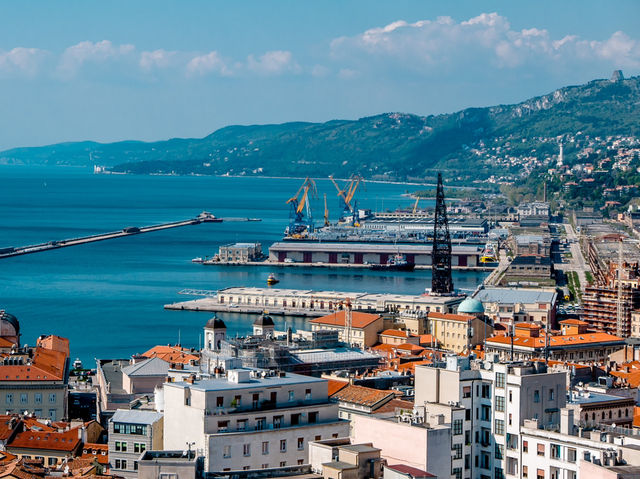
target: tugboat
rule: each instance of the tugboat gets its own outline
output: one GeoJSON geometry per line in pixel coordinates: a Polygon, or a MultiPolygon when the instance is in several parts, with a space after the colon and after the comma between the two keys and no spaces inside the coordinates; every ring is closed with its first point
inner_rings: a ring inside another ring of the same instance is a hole
{"type": "Polygon", "coordinates": [[[373,264],[368,267],[372,270],[381,271],[406,271],[410,272],[415,270],[415,264],[409,263],[404,255],[398,253],[390,258],[388,260],[386,264],[373,264]]]}
{"type": "Polygon", "coordinates": [[[275,276],[272,272],[267,279],[267,284],[270,285],[274,285],[278,283],[279,283],[279,281],[275,276]]]}

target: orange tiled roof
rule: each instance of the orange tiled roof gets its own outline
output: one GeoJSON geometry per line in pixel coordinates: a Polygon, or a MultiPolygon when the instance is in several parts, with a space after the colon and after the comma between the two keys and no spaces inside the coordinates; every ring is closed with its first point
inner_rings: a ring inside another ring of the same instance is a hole
{"type": "Polygon", "coordinates": [[[150,358],[158,357],[169,363],[176,363],[189,364],[190,362],[199,360],[199,356],[192,354],[190,349],[179,347],[181,346],[170,346],[158,345],[142,354],[143,357],[150,358]]]}
{"type": "Polygon", "coordinates": [[[12,341],[11,341],[4,337],[0,337],[0,348],[2,348],[4,349],[13,347],[16,344],[12,341]]]}
{"type": "Polygon", "coordinates": [[[376,409],[376,414],[393,412],[397,409],[401,409],[410,411],[413,409],[414,403],[410,401],[394,398],[380,407],[380,408],[376,409]]]}
{"type": "Polygon", "coordinates": [[[464,314],[441,313],[437,312],[429,312],[428,315],[429,318],[437,319],[441,319],[467,322],[467,321],[475,319],[475,316],[464,314]]]}
{"type": "Polygon", "coordinates": [[[634,388],[638,388],[640,385],[640,370],[634,370],[629,372],[621,371],[611,371],[610,375],[626,380],[630,387],[634,388]]]}
{"type": "Polygon", "coordinates": [[[28,430],[18,434],[7,446],[7,448],[15,449],[22,448],[30,449],[51,450],[67,452],[71,452],[75,450],[80,443],[78,430],[74,428],[72,430],[61,432],[36,431],[28,430]]]}
{"type": "Polygon", "coordinates": [[[356,385],[349,385],[331,396],[331,397],[340,401],[366,406],[374,406],[388,398],[392,398],[396,395],[393,392],[380,390],[356,385]]]}
{"type": "Polygon", "coordinates": [[[405,343],[395,346],[396,350],[399,350],[405,352],[409,352],[417,354],[423,351],[425,348],[421,347],[421,346],[405,343]]]}
{"type": "Polygon", "coordinates": [[[37,346],[46,349],[56,351],[64,353],[68,356],[70,355],[69,342],[67,338],[60,337],[55,335],[50,335],[37,341],[37,346]]]}
{"type": "Polygon", "coordinates": [[[91,460],[95,459],[101,464],[106,465],[109,463],[108,454],[108,444],[85,443],[82,449],[82,453],[79,457],[79,459],[86,459],[91,460]]]}
{"type": "Polygon", "coordinates": [[[328,379],[328,395],[331,396],[345,387],[350,383],[347,381],[341,381],[332,379],[328,379]]]}
{"type": "MultiPolygon", "coordinates": [[[[620,342],[624,340],[617,336],[599,332],[600,333],[589,333],[574,335],[567,335],[551,336],[549,339],[549,347],[577,345],[583,345],[605,343],[620,342]]],[[[543,348],[545,345],[545,337],[535,337],[537,338],[515,336],[513,339],[516,346],[535,348],[543,348]]],[[[496,336],[486,339],[487,343],[507,344],[511,344],[511,338],[506,336],[496,336]]]]}
{"type": "Polygon", "coordinates": [[[518,322],[516,323],[515,324],[515,328],[530,329],[537,329],[537,330],[541,329],[541,326],[537,324],[533,323],[522,322],[518,322]]]}
{"type": "Polygon", "coordinates": [[[419,335],[419,344],[423,346],[431,346],[432,342],[435,346],[438,343],[437,338],[430,334],[421,334],[423,335],[419,335]]]}
{"type": "Polygon", "coordinates": [[[391,344],[380,344],[373,346],[371,349],[378,352],[393,352],[395,346],[391,344]]]}
{"type": "Polygon", "coordinates": [[[578,325],[590,325],[587,322],[576,319],[565,319],[567,320],[559,321],[559,324],[578,325]]]}
{"type": "Polygon", "coordinates": [[[31,364],[15,365],[0,365],[0,381],[58,381],[63,380],[66,372],[67,360],[69,356],[67,351],[57,349],[65,349],[65,344],[68,352],[68,340],[55,336],[50,336],[39,341],[39,346],[35,348],[35,352],[31,364]],[[55,338],[50,341],[46,341],[50,338],[55,338]],[[55,348],[50,350],[49,346],[55,348]]]}
{"type": "MultiPolygon", "coordinates": [[[[373,314],[353,311],[352,314],[352,328],[363,328],[373,323],[382,317],[377,314],[373,314]]],[[[343,310],[335,313],[311,320],[310,322],[316,324],[321,324],[333,326],[345,326],[345,320],[346,312],[343,310]]]]}
{"type": "Polygon", "coordinates": [[[640,428],[640,407],[636,406],[635,405],[634,410],[633,427],[637,427],[640,428]]]}

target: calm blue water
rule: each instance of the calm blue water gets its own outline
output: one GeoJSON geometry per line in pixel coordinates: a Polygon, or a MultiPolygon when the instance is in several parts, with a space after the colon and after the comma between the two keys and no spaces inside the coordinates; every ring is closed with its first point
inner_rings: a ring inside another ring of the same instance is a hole
{"type": "MultiPolygon", "coordinates": [[[[179,335],[184,346],[197,346],[202,327],[212,314],[163,310],[163,304],[192,298],[177,294],[182,288],[217,289],[229,286],[263,286],[270,271],[264,268],[237,267],[225,268],[198,265],[191,262],[192,257],[214,254],[220,245],[237,241],[260,241],[264,247],[280,239],[288,220],[286,199],[295,193],[302,180],[286,179],[97,175],[83,169],[19,167],[0,166],[0,246],[19,246],[115,230],[134,225],[140,226],[190,218],[205,210],[223,217],[260,217],[263,222],[203,224],[0,260],[0,307],[17,316],[21,323],[23,343],[33,344],[39,334],[56,334],[70,338],[72,354],[90,365],[94,358],[123,357],[144,351],[156,344],[177,343],[179,335]]],[[[430,283],[430,272],[397,273],[389,278],[381,273],[290,268],[277,271],[282,288],[338,289],[351,291],[421,293],[430,283]]],[[[359,195],[360,206],[379,210],[412,205],[412,200],[400,196],[412,186],[370,183],[359,195]]],[[[231,334],[249,332],[253,318],[235,314],[222,315],[231,334]]],[[[485,273],[454,273],[455,287],[472,289],[484,278],[485,273]]],[[[327,181],[318,181],[320,199],[326,191],[330,209],[337,215],[337,201],[334,187],[327,181]]],[[[288,318],[290,326],[304,327],[305,319],[288,318]]],[[[315,208],[321,218],[323,208],[319,199],[315,208]]],[[[274,318],[280,328],[285,319],[274,318]]]]}

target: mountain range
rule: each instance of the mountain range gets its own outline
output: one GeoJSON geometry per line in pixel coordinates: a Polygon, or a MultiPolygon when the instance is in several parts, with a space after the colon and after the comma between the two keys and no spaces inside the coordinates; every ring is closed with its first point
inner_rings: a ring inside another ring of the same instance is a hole
{"type": "Polygon", "coordinates": [[[640,76],[624,79],[616,75],[610,80],[595,80],[583,85],[565,87],[543,96],[533,98],[517,104],[465,109],[454,113],[425,116],[401,113],[387,113],[354,120],[335,120],[324,123],[295,122],[271,125],[227,126],[199,139],[174,139],[152,142],[126,141],[103,144],[89,141],[64,143],[40,147],[17,148],[0,152],[0,164],[84,165],[99,164],[115,172],[139,173],[294,176],[348,176],[356,172],[367,178],[400,180],[431,177],[434,168],[448,170],[468,178],[482,178],[494,173],[491,166],[477,155],[476,145],[511,145],[525,141],[530,149],[536,149],[535,139],[550,138],[581,132],[586,135],[603,137],[613,135],[640,136],[640,76]]]}

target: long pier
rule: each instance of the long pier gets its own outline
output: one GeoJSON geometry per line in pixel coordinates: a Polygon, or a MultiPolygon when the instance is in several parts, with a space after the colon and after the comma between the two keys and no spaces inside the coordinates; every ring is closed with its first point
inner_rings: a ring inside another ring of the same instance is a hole
{"type": "MultiPolygon", "coordinates": [[[[16,247],[0,248],[0,259],[22,255],[43,252],[61,248],[130,236],[173,228],[200,224],[204,222],[210,222],[211,220],[204,220],[200,218],[195,218],[186,220],[141,227],[127,227],[117,231],[93,235],[62,240],[20,247],[16,247]]],[[[216,222],[223,221],[219,218],[216,222]]]]}

